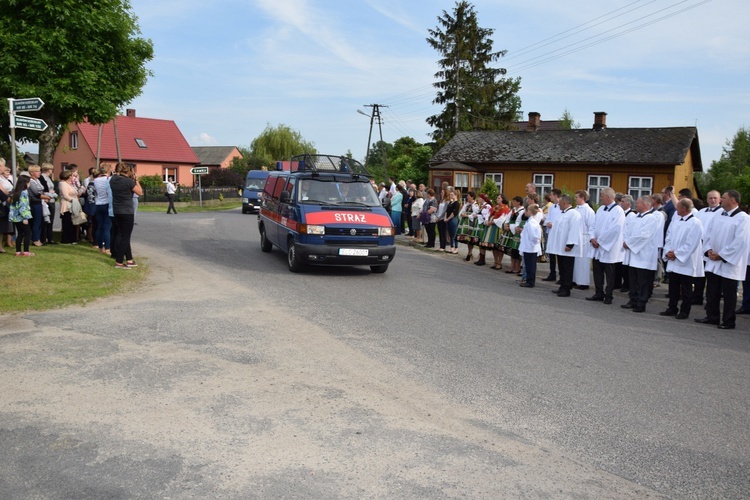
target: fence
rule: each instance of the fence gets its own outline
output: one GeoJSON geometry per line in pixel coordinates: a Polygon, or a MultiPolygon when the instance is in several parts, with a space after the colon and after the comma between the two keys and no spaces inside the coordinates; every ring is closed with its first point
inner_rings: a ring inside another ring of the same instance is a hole
{"type": "MultiPolygon", "coordinates": [[[[241,193],[237,188],[225,187],[203,187],[201,192],[203,201],[220,199],[241,198],[241,193]]],[[[183,202],[200,201],[199,190],[197,187],[191,188],[178,186],[174,201],[183,202]]],[[[166,200],[164,188],[144,188],[144,192],[139,201],[144,203],[151,202],[165,202],[166,200]]]]}

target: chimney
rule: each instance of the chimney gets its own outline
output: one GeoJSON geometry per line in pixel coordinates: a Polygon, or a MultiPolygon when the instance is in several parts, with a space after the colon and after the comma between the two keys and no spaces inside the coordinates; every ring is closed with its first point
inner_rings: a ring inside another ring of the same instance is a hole
{"type": "Polygon", "coordinates": [[[541,115],[537,112],[529,112],[529,120],[527,126],[527,131],[537,131],[540,126],[540,119],[541,115]]]}
{"type": "Polygon", "coordinates": [[[134,109],[126,109],[126,116],[129,117],[135,118],[136,116],[136,110],[134,109]]]}
{"type": "Polygon", "coordinates": [[[606,118],[607,112],[594,112],[595,118],[593,128],[595,130],[601,130],[606,128],[606,118]]]}

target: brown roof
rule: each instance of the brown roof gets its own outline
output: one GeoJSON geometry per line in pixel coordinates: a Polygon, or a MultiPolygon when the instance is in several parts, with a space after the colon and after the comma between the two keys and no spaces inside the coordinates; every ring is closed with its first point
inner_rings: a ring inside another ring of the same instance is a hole
{"type": "Polygon", "coordinates": [[[219,165],[227,159],[235,150],[235,146],[200,146],[191,148],[199,160],[199,164],[204,166],[219,165]]]}
{"type": "Polygon", "coordinates": [[[629,164],[678,165],[684,163],[688,151],[692,150],[694,170],[701,171],[702,167],[696,127],[675,127],[671,128],[606,128],[601,130],[585,129],[557,130],[531,132],[525,131],[491,131],[459,132],[431,158],[430,163],[434,168],[439,168],[436,164],[454,161],[472,165],[506,163],[606,164],[629,164]]]}

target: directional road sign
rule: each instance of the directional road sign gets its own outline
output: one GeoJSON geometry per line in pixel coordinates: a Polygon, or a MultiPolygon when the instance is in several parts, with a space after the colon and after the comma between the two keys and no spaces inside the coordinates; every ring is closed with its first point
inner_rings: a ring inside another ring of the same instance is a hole
{"type": "Polygon", "coordinates": [[[208,174],[210,168],[206,167],[195,167],[191,168],[191,174],[196,175],[208,174]]]}
{"type": "Polygon", "coordinates": [[[14,128],[20,128],[44,131],[48,126],[44,121],[40,119],[22,116],[16,115],[12,116],[13,124],[14,128]]]}
{"type": "Polygon", "coordinates": [[[26,111],[38,111],[44,106],[44,102],[39,98],[24,98],[22,99],[13,99],[12,102],[13,112],[26,111]]]}

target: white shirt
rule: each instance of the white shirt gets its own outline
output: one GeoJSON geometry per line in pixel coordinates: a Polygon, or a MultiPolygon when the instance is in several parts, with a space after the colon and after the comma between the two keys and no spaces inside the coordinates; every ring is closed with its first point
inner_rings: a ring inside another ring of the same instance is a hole
{"type": "Polygon", "coordinates": [[[695,215],[691,214],[685,217],[679,216],[670,223],[665,240],[663,250],[664,255],[671,251],[675,253],[675,260],[666,260],[666,271],[693,277],[704,277],[704,268],[702,256],[702,249],[703,227],[701,222],[695,215]]]}
{"type": "Polygon", "coordinates": [[[704,252],[712,250],[720,256],[722,260],[710,260],[706,261],[705,271],[730,279],[744,281],[748,259],[748,246],[750,246],[750,217],[737,207],[726,216],[724,210],[718,211],[711,221],[710,226],[706,229],[703,248],[704,252]]]}
{"type": "Polygon", "coordinates": [[[534,217],[530,217],[525,224],[522,230],[519,247],[518,249],[520,253],[535,253],[538,255],[542,255],[541,246],[541,228],[538,220],[534,217]]]}
{"type": "Polygon", "coordinates": [[[662,214],[652,209],[646,212],[628,220],[623,233],[623,240],[629,249],[628,266],[656,271],[659,253],[658,249],[663,246],[663,230],[665,218],[662,214]]]}
{"type": "Polygon", "coordinates": [[[613,263],[622,262],[624,257],[623,238],[623,231],[626,217],[624,212],[620,206],[615,203],[606,206],[602,206],[596,211],[594,226],[590,232],[592,238],[596,238],[599,248],[592,247],[591,257],[603,263],[613,263]]]}
{"type": "Polygon", "coordinates": [[[560,213],[553,226],[554,230],[549,233],[547,248],[547,253],[571,257],[582,257],[583,238],[581,230],[581,217],[580,213],[571,207],[560,213]],[[572,251],[565,251],[566,245],[574,245],[572,251]]]}

